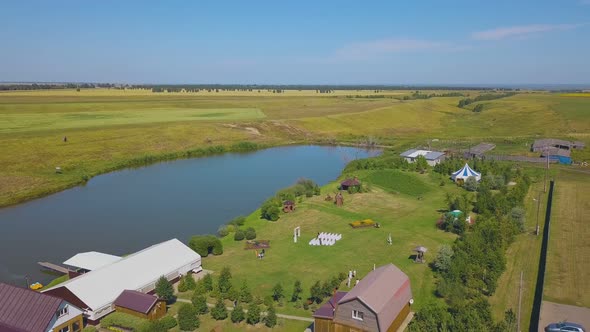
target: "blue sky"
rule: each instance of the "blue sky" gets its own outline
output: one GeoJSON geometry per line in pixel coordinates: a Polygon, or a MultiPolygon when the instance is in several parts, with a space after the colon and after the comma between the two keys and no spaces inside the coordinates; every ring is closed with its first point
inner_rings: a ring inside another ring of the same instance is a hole
{"type": "Polygon", "coordinates": [[[335,84],[590,84],[590,0],[502,1],[286,1],[102,1],[4,1],[0,7],[0,81],[65,81],[153,83],[335,84]]]}

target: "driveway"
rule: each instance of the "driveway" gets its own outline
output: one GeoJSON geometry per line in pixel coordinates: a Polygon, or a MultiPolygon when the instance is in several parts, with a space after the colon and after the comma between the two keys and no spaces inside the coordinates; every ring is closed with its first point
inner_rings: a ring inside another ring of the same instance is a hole
{"type": "Polygon", "coordinates": [[[555,303],[546,301],[542,301],[539,326],[539,332],[543,332],[545,328],[548,324],[563,321],[567,321],[577,323],[583,325],[586,330],[590,329],[590,308],[580,307],[555,303]]]}

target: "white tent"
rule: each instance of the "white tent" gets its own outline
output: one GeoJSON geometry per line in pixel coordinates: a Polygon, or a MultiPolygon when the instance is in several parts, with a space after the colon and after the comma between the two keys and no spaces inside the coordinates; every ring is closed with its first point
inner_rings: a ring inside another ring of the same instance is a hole
{"type": "Polygon", "coordinates": [[[477,181],[481,181],[481,174],[475,171],[466,163],[464,167],[457,171],[453,173],[452,172],[451,178],[455,181],[459,180],[460,179],[464,181],[465,180],[469,177],[475,177],[477,181]]]}

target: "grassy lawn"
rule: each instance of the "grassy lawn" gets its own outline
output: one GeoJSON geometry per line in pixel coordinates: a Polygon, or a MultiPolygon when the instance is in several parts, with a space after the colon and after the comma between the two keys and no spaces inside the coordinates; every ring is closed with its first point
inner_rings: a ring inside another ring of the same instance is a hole
{"type": "Polygon", "coordinates": [[[556,179],[547,261],[547,266],[544,293],[544,300],[571,305],[590,307],[590,282],[586,276],[590,270],[590,231],[588,224],[588,216],[590,212],[590,202],[587,197],[590,192],[590,174],[561,170],[556,179]]]}
{"type": "Polygon", "coordinates": [[[518,235],[508,249],[506,253],[506,270],[502,275],[498,282],[498,286],[494,294],[490,299],[490,302],[495,319],[500,320],[504,318],[504,312],[510,308],[517,314],[518,307],[520,276],[523,271],[523,280],[521,314],[521,331],[528,331],[536,284],[544,220],[544,213],[546,206],[547,194],[541,194],[541,201],[539,217],[540,231],[538,236],[533,235],[536,227],[537,207],[537,202],[532,199],[537,199],[539,192],[543,193],[543,182],[533,183],[525,200],[526,216],[526,229],[525,233],[518,235]]]}
{"type": "MultiPolygon", "coordinates": [[[[228,146],[241,141],[250,141],[267,145],[329,141],[354,142],[369,135],[380,142],[400,149],[426,143],[427,139],[440,138],[436,148],[458,148],[485,140],[496,143],[498,153],[525,154],[532,139],[543,136],[570,138],[588,141],[590,133],[590,118],[587,114],[590,104],[590,98],[565,96],[546,93],[528,93],[485,102],[484,112],[478,113],[456,107],[459,97],[401,101],[395,98],[411,93],[407,91],[336,91],[330,94],[319,94],[314,91],[288,91],[278,94],[267,91],[231,91],[187,93],[155,93],[145,90],[92,89],[79,91],[69,90],[0,92],[0,184],[0,207],[58,191],[82,183],[85,178],[123,167],[130,160],[148,155],[157,157],[169,153],[179,153],[212,145],[228,146]],[[56,176],[55,166],[61,166],[65,173],[56,176]],[[364,98],[373,96],[383,94],[386,98],[364,98]],[[68,137],[68,143],[62,142],[63,135],[68,137]]],[[[573,154],[576,160],[590,160],[590,148],[573,154]]],[[[479,92],[464,91],[472,97],[479,92]]]]}
{"type": "MultiPolygon", "coordinates": [[[[306,199],[298,205],[294,213],[283,214],[277,222],[261,220],[257,211],[248,217],[246,225],[257,229],[257,239],[271,240],[271,246],[263,260],[257,259],[253,250],[244,250],[244,242],[235,242],[232,235],[222,239],[224,246],[224,255],[203,258],[203,268],[219,272],[223,266],[231,266],[235,285],[241,285],[242,281],[247,281],[254,294],[262,297],[270,295],[272,287],[280,281],[284,288],[286,295],[290,296],[294,282],[299,278],[304,289],[304,297],[309,296],[309,289],[316,280],[323,281],[340,272],[355,270],[361,278],[375,266],[394,263],[410,276],[417,311],[427,302],[435,301],[433,273],[427,264],[417,264],[408,258],[416,245],[424,245],[430,250],[426,258],[431,259],[442,244],[451,243],[456,236],[436,229],[435,222],[438,216],[436,210],[444,207],[444,188],[455,189],[452,185],[443,187],[435,186],[429,176],[412,173],[398,173],[394,171],[378,171],[375,176],[366,171],[359,174],[360,178],[374,179],[389,178],[391,172],[402,181],[416,182],[432,190],[425,192],[422,200],[402,193],[394,194],[373,185],[372,192],[350,195],[346,193],[344,207],[338,208],[333,203],[324,201],[325,194],[335,192],[336,182],[322,188],[322,195],[306,199]],[[307,244],[319,232],[342,233],[342,239],[333,246],[311,246],[307,244]],[[352,229],[348,224],[353,221],[368,218],[381,223],[381,228],[352,229]],[[301,227],[301,237],[298,243],[293,243],[293,229],[296,225],[301,227]],[[386,240],[391,232],[393,245],[387,245],[386,240]]],[[[290,302],[276,309],[280,312],[310,317],[311,312],[295,308],[290,302]]]]}

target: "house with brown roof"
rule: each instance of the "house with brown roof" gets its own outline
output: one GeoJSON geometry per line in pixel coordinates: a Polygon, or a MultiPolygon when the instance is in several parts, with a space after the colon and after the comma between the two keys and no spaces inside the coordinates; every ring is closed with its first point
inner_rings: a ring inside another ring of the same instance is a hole
{"type": "Polygon", "coordinates": [[[358,187],[362,184],[361,183],[358,179],[359,178],[353,177],[355,178],[349,178],[341,182],[340,188],[343,190],[347,190],[351,187],[358,187]]]}
{"type": "Polygon", "coordinates": [[[82,310],[75,306],[60,298],[44,294],[28,289],[2,283],[0,283],[0,331],[5,332],[78,332],[82,330],[83,326],[83,321],[82,310]]]}
{"type": "Polygon", "coordinates": [[[132,290],[124,290],[117,298],[114,302],[115,311],[129,314],[138,317],[151,320],[156,320],[162,317],[166,314],[166,300],[160,299],[156,296],[132,290]]]}
{"type": "Polygon", "coordinates": [[[388,264],[372,271],[364,278],[349,292],[336,292],[332,298],[314,313],[314,332],[342,332],[363,331],[396,332],[410,312],[410,305],[413,300],[409,277],[393,264],[388,264]]]}

